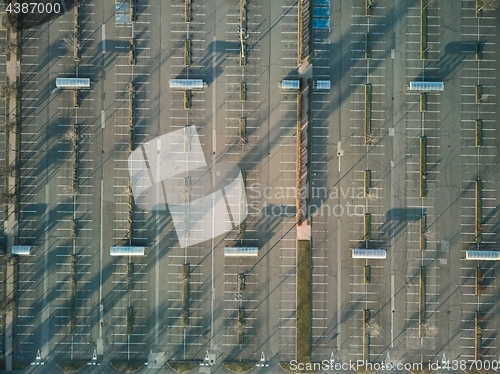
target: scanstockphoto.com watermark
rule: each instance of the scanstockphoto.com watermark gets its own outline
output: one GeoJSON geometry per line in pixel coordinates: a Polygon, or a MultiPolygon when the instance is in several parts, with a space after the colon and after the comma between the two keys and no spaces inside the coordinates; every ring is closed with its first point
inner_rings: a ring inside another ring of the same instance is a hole
{"type": "Polygon", "coordinates": [[[404,363],[400,362],[394,363],[387,362],[375,363],[360,360],[344,362],[338,362],[331,360],[324,360],[320,362],[309,362],[305,363],[292,360],[289,363],[291,371],[344,371],[359,372],[360,370],[369,371],[391,370],[398,371],[421,371],[424,367],[424,363],[404,363]]]}
{"type": "MultiPolygon", "coordinates": [[[[378,199],[379,188],[370,188],[368,192],[363,187],[358,188],[350,187],[344,188],[335,186],[328,189],[325,187],[311,187],[311,198],[307,208],[309,217],[313,217],[320,216],[324,217],[363,216],[367,212],[366,205],[367,199],[372,200],[378,199]]],[[[247,186],[248,210],[248,214],[252,216],[257,216],[262,214],[266,216],[294,216],[296,213],[296,204],[284,203],[292,201],[297,198],[297,191],[295,187],[264,187],[259,183],[254,183],[247,186]]]]}

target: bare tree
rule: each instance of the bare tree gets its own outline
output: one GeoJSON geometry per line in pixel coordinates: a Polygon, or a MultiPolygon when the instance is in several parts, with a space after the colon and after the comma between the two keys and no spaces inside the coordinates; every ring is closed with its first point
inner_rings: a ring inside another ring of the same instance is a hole
{"type": "Polygon", "coordinates": [[[0,177],[6,177],[13,176],[13,174],[16,168],[15,169],[15,165],[11,164],[12,165],[4,166],[0,166],[0,177]]]}
{"type": "Polygon", "coordinates": [[[368,333],[372,336],[380,336],[380,327],[377,322],[371,321],[367,324],[366,328],[368,333]]]}
{"type": "Polygon", "coordinates": [[[18,31],[18,28],[20,20],[20,13],[11,12],[7,14],[4,14],[0,19],[0,27],[5,29],[7,30],[11,29],[16,32],[18,31]]]}
{"type": "Polygon", "coordinates": [[[4,99],[10,98],[13,93],[15,93],[16,89],[17,89],[16,84],[14,81],[13,83],[7,84],[9,83],[5,83],[0,86],[0,98],[6,98],[4,99]]]}
{"type": "Polygon", "coordinates": [[[0,133],[6,133],[10,131],[10,129],[14,127],[16,123],[16,122],[12,120],[10,121],[4,122],[0,122],[0,133]]]}
{"type": "Polygon", "coordinates": [[[5,204],[11,204],[15,202],[15,197],[16,197],[14,193],[10,193],[2,192],[4,193],[0,193],[0,203],[5,204]]]}
{"type": "Polygon", "coordinates": [[[4,29],[9,29],[11,26],[11,24],[7,15],[8,14],[3,14],[0,20],[0,27],[4,29]]]}
{"type": "Polygon", "coordinates": [[[478,11],[483,10],[492,10],[496,9],[499,5],[499,1],[497,0],[478,0],[477,3],[478,4],[477,9],[478,11]]]}
{"type": "Polygon", "coordinates": [[[66,48],[68,54],[70,54],[72,53],[79,48],[79,42],[75,35],[71,35],[66,37],[63,39],[63,44],[64,48],[66,48]]]}
{"type": "Polygon", "coordinates": [[[1,40],[0,43],[0,53],[3,54],[14,53],[16,56],[17,54],[17,45],[14,43],[10,41],[5,40],[1,40]]]}
{"type": "Polygon", "coordinates": [[[424,327],[426,335],[429,336],[436,336],[438,333],[439,329],[437,326],[429,325],[428,323],[424,323],[423,327],[424,327]]]}

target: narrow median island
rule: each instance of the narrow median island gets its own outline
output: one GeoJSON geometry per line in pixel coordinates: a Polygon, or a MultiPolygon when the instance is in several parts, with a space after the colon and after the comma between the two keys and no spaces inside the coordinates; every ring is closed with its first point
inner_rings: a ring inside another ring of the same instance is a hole
{"type": "Polygon", "coordinates": [[[370,314],[369,310],[364,310],[363,313],[363,325],[362,332],[363,330],[362,339],[362,352],[363,362],[368,362],[369,358],[369,337],[368,328],[370,316],[370,314]]]}
{"type": "Polygon", "coordinates": [[[365,16],[370,16],[372,14],[372,10],[373,2],[375,0],[365,0],[365,16]]]}
{"type": "Polygon", "coordinates": [[[483,120],[479,119],[475,121],[475,145],[478,149],[479,148],[482,146],[482,121],[483,120]]]}
{"type": "Polygon", "coordinates": [[[135,64],[135,39],[133,38],[130,39],[129,56],[129,64],[130,66],[134,66],[135,64]]]}
{"type": "Polygon", "coordinates": [[[476,360],[480,360],[482,356],[482,330],[481,328],[482,316],[480,312],[476,312],[475,317],[475,355],[474,359],[476,360]]]}
{"type": "Polygon", "coordinates": [[[421,14],[420,21],[421,19],[420,30],[420,57],[421,61],[426,59],[427,44],[427,14],[428,0],[421,0],[421,14]]]}
{"type": "Polygon", "coordinates": [[[420,112],[426,112],[427,110],[427,94],[425,93],[420,93],[420,112]]]}
{"type": "Polygon", "coordinates": [[[191,61],[191,41],[190,39],[186,39],[185,41],[184,56],[184,64],[185,66],[189,66],[191,61]]]}
{"type": "Polygon", "coordinates": [[[245,84],[244,82],[240,84],[240,101],[242,102],[246,101],[246,82],[245,84]]]}
{"type": "Polygon", "coordinates": [[[182,313],[181,322],[182,326],[188,326],[189,304],[189,264],[184,264],[183,266],[182,281],[182,313]]]}
{"type": "Polygon", "coordinates": [[[482,295],[483,291],[483,287],[482,282],[484,278],[481,268],[477,267],[479,268],[476,268],[475,277],[475,294],[478,295],[482,295]]]}
{"type": "Polygon", "coordinates": [[[363,240],[366,242],[370,241],[371,239],[371,215],[370,213],[366,213],[364,216],[364,236],[363,240]]]}
{"type": "Polygon", "coordinates": [[[240,23],[239,30],[240,42],[241,46],[240,47],[240,66],[246,66],[246,42],[245,42],[247,35],[247,0],[240,0],[240,23]]]}
{"type": "Polygon", "coordinates": [[[482,59],[482,53],[481,44],[482,43],[478,42],[476,44],[476,51],[475,55],[476,61],[481,61],[482,59]]]}
{"type": "Polygon", "coordinates": [[[239,308],[241,309],[238,309],[237,326],[238,340],[238,344],[243,344],[244,334],[244,327],[245,311],[243,308],[239,308]]]}
{"type": "Polygon", "coordinates": [[[133,311],[131,306],[130,306],[126,308],[126,333],[129,337],[132,333],[132,323],[133,311]]]}
{"type": "Polygon", "coordinates": [[[312,290],[311,283],[311,248],[310,241],[306,240],[298,240],[297,247],[297,313],[296,336],[296,358],[297,362],[311,362],[311,294],[312,290]]]}
{"type": "Polygon", "coordinates": [[[482,234],[481,236],[482,228],[482,206],[481,189],[482,184],[480,180],[475,181],[475,237],[476,243],[480,243],[482,239],[482,234]]]}
{"type": "Polygon", "coordinates": [[[365,59],[371,59],[371,35],[370,33],[366,33],[365,36],[365,59]]]}
{"type": "Polygon", "coordinates": [[[75,108],[79,108],[79,91],[78,89],[74,89],[73,92],[73,107],[75,108]]]}
{"type": "Polygon", "coordinates": [[[421,267],[423,268],[420,268],[419,281],[419,337],[422,338],[425,336],[425,285],[426,287],[425,278],[425,268],[421,267]]]}
{"type": "Polygon", "coordinates": [[[370,268],[367,264],[365,267],[364,265],[364,284],[366,285],[370,284],[370,268]]]}
{"type": "Polygon", "coordinates": [[[190,23],[191,21],[191,0],[185,0],[185,23],[190,23]]]}
{"type": "Polygon", "coordinates": [[[76,317],[76,258],[73,254],[70,259],[70,313],[69,330],[71,335],[75,335],[76,317]]]}
{"type": "Polygon", "coordinates": [[[130,0],[130,10],[129,8],[130,16],[130,20],[133,24],[135,21],[135,15],[136,17],[135,10],[135,0],[130,0]]]}
{"type": "Polygon", "coordinates": [[[420,198],[425,198],[426,194],[426,180],[427,176],[426,167],[426,148],[427,146],[426,137],[421,137],[420,140],[420,194],[420,198]]]}
{"type": "Polygon", "coordinates": [[[244,145],[247,143],[246,134],[246,119],[245,117],[241,117],[239,121],[239,143],[240,145],[244,145]]]}
{"type": "Polygon", "coordinates": [[[425,236],[426,230],[426,215],[422,215],[420,218],[420,250],[424,250],[426,246],[426,240],[425,236]]]}
{"type": "Polygon", "coordinates": [[[365,145],[370,145],[371,143],[371,85],[366,83],[365,88],[365,124],[364,129],[365,145]]]}
{"type": "Polygon", "coordinates": [[[190,91],[186,91],[188,90],[184,91],[184,109],[190,109],[191,107],[191,95],[190,91]]]}
{"type": "Polygon", "coordinates": [[[371,183],[371,172],[370,170],[366,170],[364,173],[364,185],[365,197],[368,197],[370,193],[371,183]]]}
{"type": "Polygon", "coordinates": [[[298,65],[302,64],[304,57],[303,49],[304,33],[304,13],[305,9],[303,0],[299,0],[298,3],[298,56],[297,54],[298,61],[298,65]]]}
{"type": "Polygon", "coordinates": [[[73,37],[74,41],[73,46],[73,53],[74,61],[77,62],[80,60],[79,53],[80,44],[79,46],[80,34],[80,28],[79,24],[80,20],[79,13],[79,1],[77,1],[75,6],[74,21],[74,33],[73,37]]]}

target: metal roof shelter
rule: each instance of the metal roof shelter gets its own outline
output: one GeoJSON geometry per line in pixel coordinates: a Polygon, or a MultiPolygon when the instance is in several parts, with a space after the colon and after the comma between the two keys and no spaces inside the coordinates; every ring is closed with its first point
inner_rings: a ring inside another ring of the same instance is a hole
{"type": "Polygon", "coordinates": [[[56,87],[62,89],[77,89],[90,88],[90,79],[88,78],[56,78],[56,87]]]}
{"type": "Polygon", "coordinates": [[[298,80],[282,80],[284,81],[280,82],[279,87],[284,90],[299,90],[300,86],[300,81],[298,80]]]}
{"type": "Polygon", "coordinates": [[[207,86],[206,85],[206,84],[203,80],[199,79],[170,79],[169,82],[169,88],[178,89],[188,90],[195,89],[201,89],[207,86]]]}
{"type": "Polygon", "coordinates": [[[500,251],[482,250],[466,250],[466,259],[471,260],[500,260],[500,251]]]}
{"type": "Polygon", "coordinates": [[[113,256],[143,256],[145,251],[146,247],[132,246],[112,246],[110,250],[110,255],[113,256]]]}
{"type": "Polygon", "coordinates": [[[444,83],[442,82],[433,82],[417,81],[415,82],[410,82],[409,90],[412,91],[443,91],[444,89],[444,83]]]}
{"type": "Polygon", "coordinates": [[[386,257],[386,250],[382,249],[352,249],[352,258],[373,259],[385,259],[386,257]]]}
{"type": "Polygon", "coordinates": [[[320,90],[330,90],[331,86],[331,82],[328,80],[317,80],[314,88],[320,90]]]}
{"type": "Polygon", "coordinates": [[[225,247],[224,250],[224,256],[233,257],[254,257],[258,256],[258,247],[225,247]]]}
{"type": "Polygon", "coordinates": [[[30,251],[31,247],[29,246],[24,246],[14,245],[16,246],[12,246],[12,254],[15,255],[30,255],[30,251]]]}

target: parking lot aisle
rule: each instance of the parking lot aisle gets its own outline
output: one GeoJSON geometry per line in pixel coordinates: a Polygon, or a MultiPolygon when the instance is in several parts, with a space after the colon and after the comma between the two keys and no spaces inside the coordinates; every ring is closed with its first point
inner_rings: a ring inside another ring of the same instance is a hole
{"type": "MultiPolygon", "coordinates": [[[[461,51],[465,56],[462,67],[462,112],[461,131],[464,142],[464,150],[461,158],[463,166],[462,201],[462,209],[461,244],[464,249],[484,249],[498,246],[498,233],[490,218],[496,214],[498,183],[490,170],[494,154],[491,141],[492,137],[497,131],[492,125],[499,113],[494,109],[498,92],[496,70],[498,55],[496,44],[496,15],[486,8],[482,10],[481,18],[475,18],[474,4],[472,1],[462,1],[462,46],[461,51]],[[476,180],[481,180],[481,213],[479,230],[481,237],[477,241],[475,187],[476,180]],[[481,127],[479,131],[481,147],[477,148],[477,132],[476,128],[478,121],[481,127]],[[478,58],[475,47],[480,42],[480,55],[478,58]],[[478,97],[477,86],[480,92],[478,97]]],[[[461,317],[462,323],[466,327],[461,335],[460,345],[464,352],[464,356],[474,360],[474,324],[466,321],[471,317],[474,322],[475,312],[480,312],[482,333],[481,341],[482,359],[494,359],[497,342],[496,336],[491,335],[492,326],[498,324],[498,316],[491,312],[494,308],[490,293],[498,283],[498,278],[492,274],[495,265],[487,261],[462,261],[462,278],[467,280],[469,286],[461,317]],[[475,294],[475,275],[476,267],[480,269],[483,278],[480,295],[475,294]]]]}
{"type": "MultiPolygon", "coordinates": [[[[167,302],[165,306],[165,312],[161,314],[163,320],[165,320],[165,329],[169,337],[166,345],[173,348],[182,346],[184,333],[181,319],[182,317],[182,288],[183,266],[185,263],[185,252],[183,248],[178,247],[177,238],[172,238],[167,242],[169,249],[167,256],[168,262],[168,266],[167,270],[168,276],[167,302]]],[[[176,352],[172,357],[180,359],[181,352],[176,352]]]]}
{"type": "Polygon", "coordinates": [[[279,294],[280,304],[279,302],[280,320],[279,330],[280,340],[280,360],[287,361],[293,359],[295,353],[296,331],[296,242],[292,230],[294,223],[294,217],[290,217],[287,223],[283,222],[280,230],[283,236],[281,241],[280,266],[280,274],[281,284],[279,294]]]}
{"type": "Polygon", "coordinates": [[[209,347],[210,328],[202,323],[205,319],[208,300],[207,288],[204,284],[206,281],[209,264],[206,260],[207,249],[201,245],[197,246],[190,246],[187,250],[178,246],[177,238],[169,238],[168,265],[168,284],[166,309],[162,316],[166,320],[164,324],[165,332],[170,336],[166,344],[173,360],[182,360],[197,357],[209,347]],[[183,308],[182,294],[183,280],[183,264],[188,264],[189,269],[188,282],[188,299],[186,325],[182,322],[183,308]]]}
{"type": "Polygon", "coordinates": [[[16,326],[16,337],[15,342],[17,350],[16,357],[19,359],[29,360],[33,358],[36,353],[37,345],[36,326],[35,326],[38,306],[36,289],[37,278],[40,274],[35,270],[40,269],[41,261],[40,256],[32,256],[25,260],[18,262],[18,287],[17,291],[18,295],[16,326]]]}
{"type": "Polygon", "coordinates": [[[151,338],[147,340],[149,329],[147,327],[153,325],[149,322],[151,311],[148,305],[148,289],[150,289],[148,271],[150,265],[154,260],[154,253],[151,252],[145,257],[130,258],[127,267],[127,286],[129,302],[129,306],[132,310],[131,317],[131,332],[129,338],[130,352],[135,354],[135,357],[142,357],[147,351],[147,344],[151,342],[151,338]]]}
{"type": "MultiPolygon", "coordinates": [[[[203,359],[206,350],[209,349],[210,329],[207,325],[210,320],[210,301],[211,295],[210,280],[211,258],[208,242],[186,248],[180,247],[171,220],[166,221],[160,218],[159,225],[158,239],[161,261],[159,266],[168,270],[164,275],[160,273],[160,279],[164,279],[159,295],[165,295],[165,299],[159,299],[160,305],[165,305],[164,311],[160,311],[158,333],[169,352],[167,358],[177,360],[203,359]],[[189,264],[190,273],[189,278],[188,312],[186,318],[186,327],[182,322],[182,276],[184,264],[189,264]]],[[[164,91],[169,79],[191,78],[212,81],[210,77],[212,70],[210,66],[213,51],[209,45],[212,40],[211,19],[213,9],[205,4],[193,2],[191,6],[191,21],[188,25],[184,21],[184,3],[172,3],[162,9],[164,16],[161,20],[162,25],[166,16],[170,21],[165,29],[168,37],[162,37],[158,46],[169,52],[162,55],[164,60],[169,60],[167,64],[161,64],[159,93],[164,91]],[[191,56],[189,68],[184,65],[184,46],[187,39],[191,40],[191,56]],[[163,47],[166,43],[170,48],[163,47]]],[[[152,105],[157,105],[158,118],[154,118],[157,114],[152,109],[147,131],[151,137],[183,128],[187,125],[195,125],[208,163],[211,146],[211,129],[206,122],[211,101],[205,97],[209,89],[190,92],[190,109],[184,109],[184,92],[167,90],[162,102],[155,104],[154,96],[150,97],[152,105]]],[[[157,64],[153,56],[150,64],[157,64]]],[[[156,86],[156,82],[151,81],[151,87],[156,86]]]]}
{"type": "Polygon", "coordinates": [[[73,254],[73,242],[72,238],[66,238],[64,245],[57,246],[56,253],[56,274],[57,276],[55,296],[52,305],[54,309],[54,352],[59,358],[64,357],[64,359],[71,359],[71,355],[72,345],[71,347],[72,336],[70,324],[71,314],[70,300],[71,288],[71,258],[73,254]]]}
{"type": "MultiPolygon", "coordinates": [[[[312,328],[312,349],[313,357],[319,357],[313,361],[319,360],[324,357],[325,351],[331,350],[330,338],[333,334],[330,325],[332,317],[331,309],[331,289],[333,269],[330,268],[328,260],[332,247],[328,226],[333,200],[328,198],[330,192],[327,186],[327,159],[329,158],[327,145],[332,142],[328,132],[329,100],[329,92],[317,91],[313,93],[312,111],[313,115],[312,128],[312,155],[311,169],[312,197],[311,202],[313,250],[312,267],[312,303],[313,307],[312,328]]],[[[324,78],[330,77],[326,74],[324,78]]]]}
{"type": "Polygon", "coordinates": [[[104,304],[107,310],[106,323],[106,328],[107,344],[114,346],[111,355],[117,359],[127,359],[131,353],[133,353],[134,348],[129,345],[129,339],[127,325],[127,309],[129,306],[129,302],[127,288],[128,283],[127,278],[127,268],[128,258],[123,257],[121,258],[114,258],[110,265],[112,273],[108,287],[111,286],[104,304]]]}
{"type": "MultiPolygon", "coordinates": [[[[335,270],[331,267],[329,258],[334,257],[329,254],[333,247],[330,221],[332,217],[332,208],[337,202],[329,198],[330,190],[328,167],[334,140],[329,128],[330,117],[333,113],[332,104],[332,92],[320,91],[313,91],[312,100],[312,115],[311,138],[312,150],[310,155],[311,161],[311,176],[312,198],[310,202],[313,257],[312,266],[312,303],[313,307],[312,328],[312,353],[313,361],[319,361],[325,357],[325,353],[333,350],[331,338],[335,334],[332,330],[334,315],[330,312],[334,309],[331,288],[334,283],[335,270]]],[[[333,51],[329,29],[314,29],[312,34],[314,50],[314,79],[333,81],[330,72],[333,51]]]]}
{"type": "Polygon", "coordinates": [[[257,347],[255,343],[257,330],[259,325],[258,322],[259,310],[258,306],[261,300],[258,300],[259,295],[258,288],[259,288],[258,275],[251,269],[255,266],[253,259],[240,260],[238,259],[228,259],[225,264],[224,271],[224,302],[225,320],[224,345],[229,350],[239,347],[240,352],[232,355],[231,359],[239,357],[247,357],[253,353],[257,347]],[[239,309],[243,314],[243,321],[239,324],[238,317],[239,309]],[[242,340],[238,339],[241,333],[242,340]]]}
{"type": "Polygon", "coordinates": [[[297,30],[298,18],[298,0],[285,0],[281,6],[281,14],[282,18],[279,23],[280,25],[282,39],[281,40],[281,75],[287,77],[287,79],[297,79],[297,71],[296,69],[298,65],[297,55],[298,45],[297,36],[298,28],[297,30]]]}
{"type": "Polygon", "coordinates": [[[48,44],[48,38],[46,33],[42,33],[37,29],[21,31],[21,53],[23,57],[23,64],[21,74],[21,95],[23,102],[20,113],[20,123],[24,124],[19,136],[19,195],[18,199],[19,215],[18,244],[32,246],[31,255],[17,258],[18,285],[16,298],[17,302],[17,316],[14,322],[16,335],[13,340],[14,359],[29,362],[34,359],[37,350],[41,348],[42,338],[41,330],[42,316],[41,310],[44,296],[43,271],[44,258],[43,253],[46,249],[44,242],[47,238],[47,229],[44,218],[49,211],[43,186],[47,181],[48,173],[54,174],[54,169],[49,170],[46,160],[47,153],[43,151],[50,147],[46,144],[48,128],[47,120],[49,116],[45,108],[41,105],[40,98],[46,94],[48,87],[48,67],[52,54],[45,52],[43,46],[48,44]]]}

